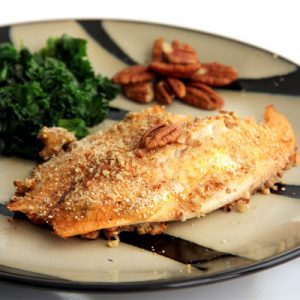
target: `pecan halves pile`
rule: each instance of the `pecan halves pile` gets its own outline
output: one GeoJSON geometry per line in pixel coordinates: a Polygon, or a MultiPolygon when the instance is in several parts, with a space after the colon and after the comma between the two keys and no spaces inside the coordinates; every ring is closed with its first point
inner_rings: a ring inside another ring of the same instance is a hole
{"type": "Polygon", "coordinates": [[[155,99],[164,105],[170,105],[175,97],[176,98],[190,105],[203,109],[212,110],[219,109],[223,106],[224,101],[220,95],[210,87],[221,86],[227,85],[237,79],[237,72],[231,67],[216,62],[212,63],[200,63],[196,52],[190,45],[182,43],[176,39],[169,43],[162,38],[154,40],[152,51],[152,60],[148,66],[137,65],[126,68],[118,73],[112,78],[113,82],[122,85],[122,89],[123,93],[127,98],[140,103],[148,103],[155,99]]]}

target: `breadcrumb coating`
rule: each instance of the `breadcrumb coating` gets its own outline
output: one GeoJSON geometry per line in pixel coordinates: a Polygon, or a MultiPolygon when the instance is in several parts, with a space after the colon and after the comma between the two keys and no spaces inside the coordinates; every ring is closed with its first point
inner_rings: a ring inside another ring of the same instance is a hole
{"type": "Polygon", "coordinates": [[[258,123],[251,118],[238,118],[234,113],[224,112],[203,119],[169,113],[159,106],[140,112],[129,113],[125,119],[105,132],[98,132],[79,141],[72,142],[66,152],[62,151],[44,163],[39,165],[34,169],[30,178],[23,181],[16,181],[16,194],[7,205],[10,210],[24,212],[33,222],[46,223],[52,226],[56,234],[62,237],[68,237],[76,235],[97,236],[96,232],[104,229],[148,223],[159,223],[202,216],[216,209],[240,199],[247,199],[256,190],[265,188],[265,184],[277,181],[282,171],[294,165],[296,161],[296,145],[294,133],[287,119],[271,106],[267,106],[264,122],[258,123]],[[182,133],[176,142],[154,149],[143,149],[139,147],[141,138],[148,129],[158,124],[176,125],[181,129],[182,133]]]}

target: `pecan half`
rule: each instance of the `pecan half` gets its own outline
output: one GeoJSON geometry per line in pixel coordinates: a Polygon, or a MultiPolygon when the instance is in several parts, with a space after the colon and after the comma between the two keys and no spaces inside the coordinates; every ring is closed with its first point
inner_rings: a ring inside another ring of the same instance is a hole
{"type": "Polygon", "coordinates": [[[182,134],[182,130],[177,126],[175,125],[159,124],[155,126],[148,129],[143,135],[140,141],[140,148],[144,148],[149,150],[164,146],[167,144],[175,143],[181,135],[182,134]]]}
{"type": "Polygon", "coordinates": [[[214,62],[215,63],[208,63],[202,64],[200,69],[189,77],[192,81],[195,81],[207,84],[207,85],[216,86],[222,86],[227,85],[236,80],[237,78],[237,73],[235,69],[229,66],[214,62]]]}
{"type": "Polygon", "coordinates": [[[168,77],[167,76],[166,81],[172,91],[175,95],[175,96],[179,98],[183,98],[186,94],[186,89],[185,84],[181,81],[175,78],[168,77]]]}
{"type": "Polygon", "coordinates": [[[219,109],[224,103],[224,102],[223,98],[219,96],[216,92],[207,86],[198,82],[196,83],[197,82],[193,83],[190,83],[187,87],[187,91],[186,96],[181,100],[186,103],[196,107],[208,110],[212,110],[219,109]]]}
{"type": "Polygon", "coordinates": [[[174,64],[155,61],[155,62],[150,63],[149,68],[151,70],[160,74],[167,76],[179,78],[177,77],[189,77],[200,69],[201,65],[200,63],[183,65],[184,64],[174,64]]]}
{"type": "Polygon", "coordinates": [[[195,64],[199,62],[198,59],[197,54],[193,48],[189,44],[184,44],[177,40],[173,40],[172,43],[165,42],[163,38],[159,38],[154,41],[152,52],[152,61],[172,63],[179,64],[195,64]]]}
{"type": "Polygon", "coordinates": [[[148,67],[141,65],[135,65],[126,68],[115,74],[112,80],[115,83],[123,85],[124,84],[136,83],[148,81],[154,78],[154,74],[148,71],[148,67]]]}
{"type": "Polygon", "coordinates": [[[152,61],[157,61],[162,62],[163,60],[163,46],[164,40],[163,38],[159,38],[154,41],[154,42],[152,50],[152,61]]]}
{"type": "Polygon", "coordinates": [[[189,45],[187,44],[183,44],[177,40],[173,40],[171,44],[167,43],[163,43],[162,46],[163,54],[164,54],[167,61],[171,63],[182,64],[195,64],[199,63],[196,51],[189,45]]]}
{"type": "Polygon", "coordinates": [[[139,83],[135,83],[124,85],[122,87],[122,91],[125,96],[129,99],[130,99],[139,103],[145,104],[151,102],[153,99],[154,95],[153,86],[151,82],[141,82],[139,83]]]}
{"type": "Polygon", "coordinates": [[[186,89],[185,84],[181,81],[175,78],[168,77],[164,80],[161,80],[157,83],[155,85],[155,99],[156,99],[161,103],[165,105],[170,105],[173,101],[174,96],[178,97],[179,98],[183,98],[186,94],[186,89]]]}
{"type": "Polygon", "coordinates": [[[162,104],[166,105],[170,105],[173,101],[173,97],[169,88],[167,84],[164,80],[162,80],[155,84],[154,93],[155,91],[155,99],[156,99],[162,104]]]}

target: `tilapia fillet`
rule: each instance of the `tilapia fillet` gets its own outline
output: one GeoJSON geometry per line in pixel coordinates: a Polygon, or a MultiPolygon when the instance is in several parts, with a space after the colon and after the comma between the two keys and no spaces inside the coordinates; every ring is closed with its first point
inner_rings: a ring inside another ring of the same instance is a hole
{"type": "Polygon", "coordinates": [[[157,106],[139,113],[129,113],[124,120],[105,132],[98,132],[79,141],[72,142],[66,152],[62,151],[34,169],[30,178],[15,182],[16,192],[8,204],[9,210],[23,212],[34,222],[46,223],[53,227],[55,233],[62,237],[90,234],[103,229],[122,228],[139,224],[153,224],[199,217],[239,199],[249,198],[251,193],[275,183],[284,171],[294,165],[297,157],[295,137],[291,126],[286,118],[271,106],[266,107],[263,123],[258,123],[250,118],[239,118],[233,113],[222,112],[218,115],[201,119],[188,116],[171,114],[157,106]],[[168,141],[150,149],[141,147],[141,139],[148,130],[162,124],[176,127],[181,133],[169,140],[165,136],[159,137],[168,141]]]}

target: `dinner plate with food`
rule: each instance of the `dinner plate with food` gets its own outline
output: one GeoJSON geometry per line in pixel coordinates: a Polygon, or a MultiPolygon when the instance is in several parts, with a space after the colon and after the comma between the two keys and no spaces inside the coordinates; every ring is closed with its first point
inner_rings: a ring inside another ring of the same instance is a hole
{"type": "Polygon", "coordinates": [[[269,52],[237,41],[197,31],[150,23],[110,20],[72,20],[11,25],[0,29],[0,279],[27,284],[69,289],[122,291],[173,288],[205,284],[249,274],[300,257],[300,173],[297,148],[300,132],[300,107],[299,68],[296,64],[269,52]]]}

